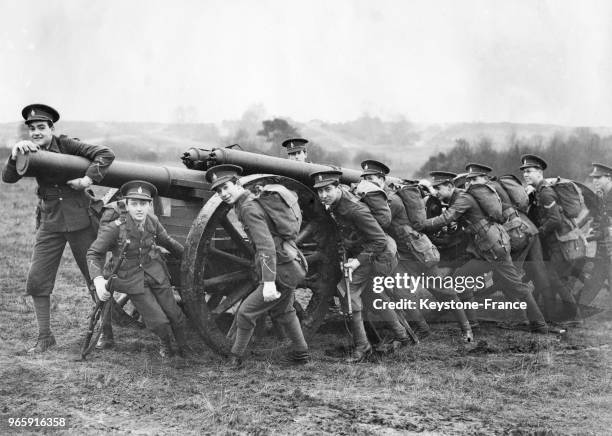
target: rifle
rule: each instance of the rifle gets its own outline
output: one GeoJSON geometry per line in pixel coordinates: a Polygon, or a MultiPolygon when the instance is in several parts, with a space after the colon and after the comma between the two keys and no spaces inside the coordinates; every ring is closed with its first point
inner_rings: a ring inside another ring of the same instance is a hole
{"type": "Polygon", "coordinates": [[[92,351],[100,336],[105,323],[109,318],[112,307],[113,299],[114,283],[117,278],[117,274],[119,270],[126,258],[127,250],[130,244],[130,240],[126,240],[121,250],[120,258],[114,267],[107,281],[106,286],[107,291],[112,295],[107,301],[100,301],[96,293],[94,293],[96,303],[89,317],[88,328],[81,349],[81,359],[86,361],[86,356],[92,351]]]}
{"type": "Polygon", "coordinates": [[[341,244],[340,246],[341,262],[341,268],[343,272],[345,286],[346,288],[346,293],[345,297],[346,299],[347,313],[345,314],[348,321],[352,318],[352,302],[350,292],[350,285],[352,281],[352,270],[344,265],[348,262],[346,250],[341,244]]]}

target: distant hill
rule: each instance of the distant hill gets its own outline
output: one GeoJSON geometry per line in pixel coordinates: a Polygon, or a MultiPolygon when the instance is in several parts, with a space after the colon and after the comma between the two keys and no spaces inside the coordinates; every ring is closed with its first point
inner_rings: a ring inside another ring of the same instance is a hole
{"type": "MultiPolygon", "coordinates": [[[[304,136],[327,151],[340,153],[346,166],[356,167],[354,160],[366,152],[390,163],[394,173],[403,176],[411,176],[431,155],[450,150],[459,138],[475,144],[484,140],[490,142],[495,149],[504,149],[517,140],[532,143],[544,143],[556,135],[566,136],[575,131],[576,127],[536,124],[492,123],[469,123],[417,124],[404,119],[393,121],[383,121],[375,117],[364,116],[355,120],[341,123],[331,123],[315,120],[304,123],[287,119],[304,136]]],[[[177,161],[181,153],[189,147],[201,147],[208,148],[228,145],[234,142],[246,144],[244,148],[248,150],[248,144],[262,144],[265,140],[256,133],[261,127],[260,122],[227,121],[220,125],[209,123],[180,124],[64,121],[58,124],[58,133],[65,133],[92,143],[103,143],[112,147],[120,159],[148,161],[177,161]]],[[[22,135],[26,133],[21,122],[0,124],[0,146],[9,147],[22,135]]],[[[603,137],[612,135],[612,127],[588,127],[589,131],[603,137]]]]}

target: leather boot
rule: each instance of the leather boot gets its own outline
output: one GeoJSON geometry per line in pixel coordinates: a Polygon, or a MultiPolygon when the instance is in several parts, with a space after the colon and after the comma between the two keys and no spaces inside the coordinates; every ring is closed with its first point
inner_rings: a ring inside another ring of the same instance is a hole
{"type": "Polygon", "coordinates": [[[470,343],[474,341],[474,337],[472,329],[469,322],[460,326],[462,331],[461,336],[463,342],[466,343],[470,343]]]}
{"type": "Polygon", "coordinates": [[[37,354],[45,352],[51,347],[56,345],[56,341],[52,333],[43,337],[39,336],[35,345],[27,350],[27,354],[37,354]]]}
{"type": "Polygon", "coordinates": [[[114,337],[112,327],[110,323],[107,325],[103,325],[102,332],[94,348],[101,350],[102,349],[109,349],[115,347],[114,337]]]}
{"type": "Polygon", "coordinates": [[[160,342],[160,346],[158,354],[162,359],[166,359],[171,357],[174,355],[174,351],[172,347],[172,331],[170,325],[166,324],[153,329],[154,331],[159,338],[160,342]]]}
{"type": "Polygon", "coordinates": [[[310,353],[306,350],[300,351],[292,350],[280,359],[280,363],[287,365],[300,365],[307,364],[310,360],[310,353]]]}
{"type": "Polygon", "coordinates": [[[346,359],[346,363],[356,363],[365,361],[372,353],[372,347],[368,340],[363,322],[362,311],[357,311],[352,314],[351,324],[355,348],[351,356],[346,359]]]}

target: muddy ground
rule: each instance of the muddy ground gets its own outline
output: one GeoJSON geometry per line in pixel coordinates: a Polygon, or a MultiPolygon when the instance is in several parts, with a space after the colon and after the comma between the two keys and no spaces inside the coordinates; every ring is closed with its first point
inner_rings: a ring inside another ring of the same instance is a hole
{"type": "MultiPolygon", "coordinates": [[[[186,367],[175,367],[157,359],[155,338],[145,330],[116,327],[117,349],[94,353],[86,363],[69,360],[76,355],[90,305],[78,272],[67,250],[52,299],[52,324],[59,346],[40,356],[23,355],[23,350],[35,341],[37,330],[32,306],[22,295],[34,237],[34,182],[25,180],[14,186],[2,185],[0,191],[0,434],[11,434],[25,431],[8,425],[9,418],[65,418],[70,433],[191,434],[321,434],[610,434],[612,423],[612,322],[608,312],[596,316],[564,337],[542,336],[484,325],[474,346],[466,348],[459,342],[457,330],[450,324],[435,324],[435,334],[422,343],[376,362],[348,365],[335,360],[339,347],[349,342],[342,330],[318,334],[311,341],[314,361],[304,367],[286,368],[275,363],[283,345],[267,345],[242,369],[235,371],[203,345],[194,334],[191,339],[198,356],[186,367]]],[[[25,432],[58,430],[30,427],[25,432]]]]}

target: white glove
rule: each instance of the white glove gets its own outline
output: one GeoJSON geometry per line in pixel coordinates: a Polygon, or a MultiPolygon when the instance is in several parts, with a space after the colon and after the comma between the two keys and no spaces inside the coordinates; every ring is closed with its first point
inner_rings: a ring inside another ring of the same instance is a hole
{"type": "Polygon", "coordinates": [[[84,177],[70,180],[66,183],[73,189],[78,190],[83,190],[91,186],[93,182],[91,178],[88,176],[84,176],[84,177]]]}
{"type": "Polygon", "coordinates": [[[361,265],[358,259],[354,258],[350,258],[344,265],[344,267],[349,269],[351,272],[355,270],[361,265]]]}
{"type": "Polygon", "coordinates": [[[101,301],[107,301],[111,296],[111,295],[106,289],[107,280],[102,277],[103,276],[99,276],[93,279],[94,283],[98,297],[101,301]]]}
{"type": "Polygon", "coordinates": [[[31,141],[27,140],[21,140],[14,145],[12,149],[11,156],[14,161],[17,157],[18,153],[25,154],[29,152],[36,152],[39,148],[39,146],[31,141]]]}
{"type": "Polygon", "coordinates": [[[264,301],[267,302],[273,301],[281,297],[280,291],[279,293],[276,288],[275,282],[264,282],[262,292],[264,301]]]}

